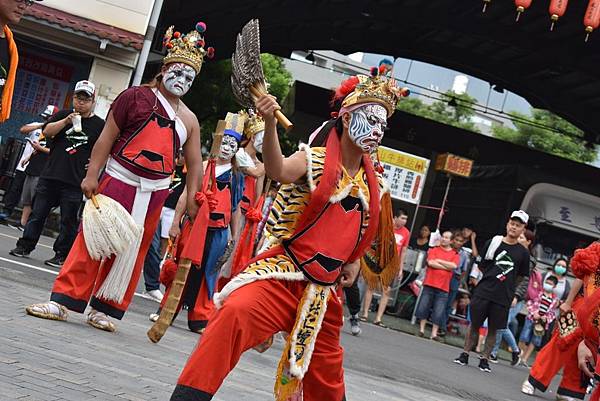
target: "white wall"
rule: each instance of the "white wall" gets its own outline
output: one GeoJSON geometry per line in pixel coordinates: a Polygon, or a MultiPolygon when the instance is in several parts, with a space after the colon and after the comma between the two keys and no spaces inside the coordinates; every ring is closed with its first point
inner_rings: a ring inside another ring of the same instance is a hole
{"type": "Polygon", "coordinates": [[[146,29],[155,0],[77,0],[73,1],[57,0],[45,0],[40,4],[95,21],[140,34],[145,35],[146,29]]]}

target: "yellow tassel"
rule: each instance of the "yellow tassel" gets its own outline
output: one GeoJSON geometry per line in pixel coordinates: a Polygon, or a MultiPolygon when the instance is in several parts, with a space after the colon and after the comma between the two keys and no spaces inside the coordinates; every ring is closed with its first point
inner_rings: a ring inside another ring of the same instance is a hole
{"type": "Polygon", "coordinates": [[[382,196],[377,237],[373,245],[361,260],[361,272],[370,289],[383,289],[390,286],[400,270],[399,257],[395,240],[393,224],[393,215],[391,197],[388,191],[382,196]]]}
{"type": "Polygon", "coordinates": [[[276,380],[274,388],[275,401],[290,401],[298,398],[302,391],[301,381],[291,375],[289,369],[289,359],[291,343],[291,338],[288,336],[284,350],[278,366],[276,380]]]}

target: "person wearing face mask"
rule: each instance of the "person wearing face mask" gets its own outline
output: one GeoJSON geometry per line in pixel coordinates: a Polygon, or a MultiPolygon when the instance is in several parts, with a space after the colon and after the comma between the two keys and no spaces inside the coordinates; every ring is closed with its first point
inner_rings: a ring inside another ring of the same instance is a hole
{"type": "Polygon", "coordinates": [[[528,314],[523,328],[520,335],[520,342],[528,345],[521,357],[521,364],[529,368],[528,361],[535,347],[540,347],[545,331],[549,329],[551,324],[557,316],[555,310],[559,303],[559,300],[554,293],[558,281],[555,276],[548,276],[543,283],[542,291],[536,299],[527,301],[527,306],[528,314]]]}
{"type": "Polygon", "coordinates": [[[362,256],[375,243],[395,255],[393,269],[374,272],[385,287],[397,273],[397,257],[393,235],[391,202],[383,190],[383,180],[375,171],[370,155],[379,146],[387,119],[394,111],[402,91],[395,86],[395,81],[376,76],[359,75],[343,82],[334,95],[335,117],[320,128],[312,147],[302,144],[299,151],[289,157],[283,157],[277,135],[275,111],[281,109],[273,96],[265,95],[257,98],[256,107],[265,120],[265,133],[262,153],[267,176],[282,184],[269,217],[268,231],[275,236],[268,249],[254,259],[214,297],[217,310],[180,376],[170,400],[211,400],[244,351],[264,342],[278,331],[290,332],[277,372],[275,399],[281,401],[294,399],[340,401],[345,398],[343,366],[343,351],[339,343],[343,316],[342,303],[336,293],[337,285],[348,286],[354,282],[360,270],[362,256]],[[210,374],[204,370],[209,365],[210,374]]]}
{"type": "MultiPolygon", "coordinates": [[[[129,88],[120,94],[111,105],[105,125],[91,153],[86,175],[80,185],[87,198],[98,192],[121,203],[143,229],[143,236],[137,250],[138,254],[133,267],[123,258],[111,258],[102,262],[93,260],[88,253],[83,234],[79,233],[54,284],[49,302],[31,305],[26,308],[27,313],[37,317],[63,321],[67,319],[67,309],[83,314],[89,302],[91,308],[86,321],[94,327],[106,331],[115,331],[116,327],[110,317],[121,320],[133,297],[146,255],[159,221],[162,207],[168,195],[178,149],[182,146],[187,165],[187,212],[193,219],[199,208],[194,198],[201,180],[200,130],[198,120],[180,99],[190,88],[204,61],[213,52],[204,49],[203,33],[207,26],[199,22],[193,30],[185,36],[169,27],[165,37],[167,52],[159,75],[148,85],[129,88]],[[125,293],[122,301],[110,300],[96,295],[112,268],[132,275],[125,288],[119,287],[114,289],[125,293]],[[98,178],[102,168],[105,172],[98,178]]],[[[73,119],[70,115],[65,121],[54,123],[68,126],[73,119]]],[[[51,123],[43,131],[51,129],[51,123]]],[[[84,118],[82,124],[85,132],[84,118]]]]}
{"type": "MultiPolygon", "coordinates": [[[[216,290],[220,267],[219,260],[231,253],[240,229],[239,216],[236,212],[243,193],[243,176],[237,169],[235,156],[242,138],[246,118],[246,114],[228,113],[225,119],[226,126],[215,170],[216,180],[216,188],[213,195],[214,205],[211,209],[201,265],[191,270],[188,276],[181,303],[188,308],[188,327],[192,332],[202,333],[208,324],[209,318],[214,309],[212,298],[216,290]]],[[[179,232],[179,223],[184,212],[183,202],[178,202],[171,230],[171,236],[176,236],[179,232]]],[[[169,286],[161,304],[161,309],[168,298],[169,286]]],[[[186,199],[187,187],[179,199],[186,199]]],[[[185,246],[179,242],[178,247],[185,246]]],[[[156,315],[160,315],[160,308],[156,315]]]]}

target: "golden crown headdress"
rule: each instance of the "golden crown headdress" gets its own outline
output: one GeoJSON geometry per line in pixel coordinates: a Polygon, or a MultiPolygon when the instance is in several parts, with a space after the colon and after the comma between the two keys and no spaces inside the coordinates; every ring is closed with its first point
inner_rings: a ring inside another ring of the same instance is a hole
{"type": "Polygon", "coordinates": [[[228,112],[225,119],[225,125],[226,123],[224,134],[232,136],[239,142],[242,140],[242,136],[244,132],[244,128],[247,120],[247,115],[245,112],[241,113],[232,113],[228,112]]]}
{"type": "Polygon", "coordinates": [[[202,22],[198,22],[194,30],[184,35],[177,31],[173,32],[174,27],[172,26],[167,29],[163,40],[163,44],[167,49],[167,54],[164,58],[162,63],[167,64],[177,62],[184,63],[192,67],[199,74],[205,56],[210,59],[214,56],[214,48],[210,47],[204,49],[205,43],[204,38],[202,35],[206,30],[206,24],[202,22]]]}
{"type": "Polygon", "coordinates": [[[238,114],[246,116],[246,121],[244,131],[244,135],[246,139],[252,139],[259,131],[264,131],[265,127],[264,119],[262,117],[255,113],[253,109],[248,109],[248,112],[241,110],[238,114]]]}
{"type": "Polygon", "coordinates": [[[363,75],[356,75],[358,81],[353,91],[346,96],[342,103],[342,107],[348,107],[356,104],[369,103],[373,102],[378,103],[385,107],[388,112],[388,118],[392,115],[396,108],[397,103],[401,97],[409,96],[410,91],[406,88],[401,88],[396,85],[395,79],[386,77],[379,75],[379,71],[377,67],[371,68],[371,76],[363,75]]]}

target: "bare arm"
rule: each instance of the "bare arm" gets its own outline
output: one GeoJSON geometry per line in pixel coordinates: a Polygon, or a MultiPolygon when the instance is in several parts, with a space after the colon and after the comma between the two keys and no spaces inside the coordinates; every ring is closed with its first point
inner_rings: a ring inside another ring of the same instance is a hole
{"type": "Polygon", "coordinates": [[[257,163],[256,167],[247,167],[239,169],[246,175],[249,175],[258,178],[264,176],[265,172],[265,168],[263,163],[257,163]]]}
{"type": "MultiPolygon", "coordinates": [[[[355,261],[347,264],[342,267],[342,271],[340,277],[340,284],[344,287],[351,287],[360,271],[360,258],[355,261]]],[[[264,146],[263,149],[264,151],[264,146]]]]}
{"type": "Polygon", "coordinates": [[[479,255],[478,249],[476,243],[476,233],[473,231],[470,239],[472,252],[472,256],[476,259],[479,255]]]}
{"type": "Polygon", "coordinates": [[[48,138],[52,138],[56,136],[59,132],[68,126],[72,124],[71,119],[77,113],[71,113],[66,117],[60,120],[53,122],[47,124],[43,131],[43,135],[48,138]]]}
{"type": "Polygon", "coordinates": [[[203,177],[202,166],[202,157],[200,151],[200,127],[195,115],[192,114],[193,119],[192,128],[187,140],[183,147],[187,168],[186,186],[187,192],[187,208],[188,214],[192,219],[195,218],[198,210],[198,205],[195,200],[195,194],[200,190],[203,177]]]}
{"type": "Polygon", "coordinates": [[[441,259],[437,259],[438,263],[448,270],[452,270],[456,269],[457,265],[455,263],[448,261],[443,260],[441,259]]]}
{"type": "Polygon", "coordinates": [[[44,124],[42,123],[32,123],[24,125],[20,129],[20,133],[24,135],[27,135],[33,131],[37,129],[42,128],[44,124]]]}
{"type": "MultiPolygon", "coordinates": [[[[82,182],[81,185],[82,190],[86,197],[90,198],[92,194],[94,194],[98,185],[98,177],[101,169],[105,166],[110,152],[120,132],[120,130],[114,119],[111,111],[108,115],[105,124],[101,133],[92,150],[86,176],[82,182]]],[[[46,130],[50,127],[49,123],[44,131],[44,135],[46,135],[46,130]]],[[[56,124],[60,124],[59,120],[56,124]]]]}
{"type": "Polygon", "coordinates": [[[569,312],[572,308],[572,304],[576,296],[577,296],[583,285],[583,281],[580,279],[575,279],[572,285],[569,293],[566,300],[565,301],[560,307],[560,312],[563,313],[569,312]]]}
{"type": "Polygon", "coordinates": [[[183,191],[179,198],[175,209],[174,218],[170,229],[169,230],[169,237],[173,238],[177,237],[180,233],[180,223],[184,213],[185,213],[187,201],[187,185],[183,191]]]}
{"type": "Polygon", "coordinates": [[[256,107],[265,120],[265,129],[262,155],[266,174],[270,178],[283,184],[297,182],[306,175],[306,157],[305,152],[300,151],[287,158],[283,156],[277,134],[276,126],[277,122],[274,116],[274,111],[281,109],[273,96],[265,95],[256,100],[256,107]]]}
{"type": "Polygon", "coordinates": [[[402,280],[403,274],[403,269],[406,252],[407,247],[402,247],[400,252],[399,259],[399,264],[400,266],[398,274],[398,279],[401,280],[402,280]]]}

